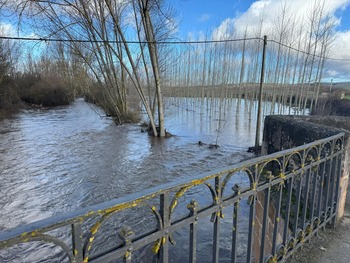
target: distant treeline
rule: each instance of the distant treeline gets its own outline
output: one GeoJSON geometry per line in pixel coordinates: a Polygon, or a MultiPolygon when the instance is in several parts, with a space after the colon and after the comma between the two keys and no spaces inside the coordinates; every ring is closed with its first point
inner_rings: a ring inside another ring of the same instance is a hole
{"type": "Polygon", "coordinates": [[[335,116],[350,116],[350,100],[344,99],[334,98],[330,98],[332,99],[320,99],[318,104],[316,108],[310,113],[313,115],[317,115],[326,116],[330,115],[335,116]]]}

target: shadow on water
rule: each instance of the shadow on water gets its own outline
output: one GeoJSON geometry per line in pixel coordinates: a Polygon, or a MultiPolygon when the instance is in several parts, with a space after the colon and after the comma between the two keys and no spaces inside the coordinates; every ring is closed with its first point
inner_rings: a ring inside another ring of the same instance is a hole
{"type": "MultiPolygon", "coordinates": [[[[185,178],[235,163],[251,157],[245,150],[254,143],[256,118],[248,109],[256,109],[257,103],[242,100],[240,105],[233,99],[228,100],[218,99],[208,101],[197,99],[175,98],[166,98],[166,129],[175,136],[168,139],[161,140],[140,132],[139,125],[128,125],[116,126],[111,118],[103,117],[103,112],[95,106],[78,99],[72,105],[53,109],[35,109],[25,110],[13,118],[0,121],[0,178],[1,182],[0,195],[0,230],[5,230],[62,213],[140,191],[160,184],[185,178]],[[209,144],[219,144],[220,148],[210,149],[209,144]],[[198,141],[204,142],[199,146],[198,141]]],[[[23,251],[26,259],[16,261],[17,255],[0,253],[1,262],[38,262],[38,253],[27,254],[30,248],[24,245],[23,251]]],[[[206,223],[200,224],[203,246],[198,250],[208,251],[212,234],[204,229],[211,224],[209,218],[206,223]]],[[[183,200],[188,203],[194,196],[198,196],[201,202],[208,202],[202,189],[195,189],[183,200]]],[[[180,241],[180,249],[185,249],[184,238],[186,230],[174,233],[175,238],[180,241]]],[[[182,254],[176,252],[179,247],[173,247],[173,262],[180,262],[182,254]]],[[[232,212],[227,212],[228,216],[222,223],[232,222],[232,212]]],[[[51,257],[45,262],[64,262],[56,256],[54,261],[51,257]]],[[[230,237],[224,235],[221,242],[226,245],[230,237]]],[[[48,245],[41,245],[42,250],[53,249],[48,245]]],[[[229,250],[222,246],[222,253],[227,254],[229,250]]],[[[135,222],[140,219],[141,215],[134,218],[135,222]]],[[[267,106],[266,113],[271,110],[267,106]]]]}

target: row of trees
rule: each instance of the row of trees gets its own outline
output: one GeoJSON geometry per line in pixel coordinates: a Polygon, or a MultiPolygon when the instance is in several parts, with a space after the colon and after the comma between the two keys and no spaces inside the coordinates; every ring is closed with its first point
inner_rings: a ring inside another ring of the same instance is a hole
{"type": "Polygon", "coordinates": [[[197,39],[188,39],[195,43],[179,46],[169,57],[165,75],[167,80],[167,85],[171,87],[177,86],[188,87],[195,86],[204,89],[208,86],[229,85],[235,84],[238,89],[238,97],[246,93],[246,88],[259,83],[263,43],[262,38],[265,33],[268,37],[265,80],[267,88],[271,90],[271,99],[275,103],[278,98],[285,100],[284,96],[298,97],[296,104],[300,109],[304,107],[311,98],[311,105],[316,104],[327,60],[334,37],[334,28],[336,21],[326,10],[326,1],[315,1],[310,8],[308,17],[300,17],[291,10],[286,4],[282,5],[275,19],[271,21],[262,14],[259,24],[246,27],[241,33],[235,32],[226,35],[219,40],[227,40],[226,42],[218,43],[205,42],[209,38],[201,36],[197,39]],[[206,43],[197,43],[203,41],[206,43]]]}
{"type": "Polygon", "coordinates": [[[202,87],[201,95],[204,99],[206,87],[225,86],[236,89],[238,98],[245,96],[259,83],[263,41],[263,35],[268,34],[267,55],[265,81],[270,92],[269,99],[276,103],[295,97],[295,105],[304,109],[311,97],[311,105],[316,104],[328,55],[333,38],[334,18],[327,13],[326,0],[314,1],[306,17],[295,14],[285,2],[272,20],[261,13],[258,24],[248,25],[242,30],[231,30],[229,34],[222,34],[219,39],[214,35],[202,37],[194,43],[168,44],[164,43],[172,37],[176,27],[171,9],[166,0],[63,0],[59,1],[45,0],[38,1],[22,0],[15,1],[1,0],[2,8],[17,14],[19,24],[24,30],[30,28],[43,38],[65,39],[64,42],[52,43],[46,47],[47,54],[38,59],[28,58],[25,69],[28,73],[54,78],[53,74],[59,75],[72,94],[83,94],[103,105],[107,112],[115,117],[118,124],[129,120],[135,108],[133,103],[135,90],[150,121],[150,126],[154,135],[165,136],[162,87],[169,89],[176,87],[202,87]],[[31,64],[36,64],[35,72],[30,71],[34,68],[31,64]],[[223,42],[210,42],[218,39],[223,42]],[[127,42],[133,38],[136,42],[127,42]]]}

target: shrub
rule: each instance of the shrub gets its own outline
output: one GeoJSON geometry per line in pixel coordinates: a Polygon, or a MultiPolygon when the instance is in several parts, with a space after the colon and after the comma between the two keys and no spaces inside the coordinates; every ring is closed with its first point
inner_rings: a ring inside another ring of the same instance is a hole
{"type": "Polygon", "coordinates": [[[314,115],[329,116],[327,115],[346,116],[350,116],[350,101],[345,99],[341,100],[342,99],[335,99],[331,98],[333,99],[323,100],[319,100],[317,107],[313,109],[312,113],[310,114],[314,115]]]}
{"type": "Polygon", "coordinates": [[[23,80],[18,82],[23,85],[19,87],[20,91],[20,98],[24,101],[32,104],[41,105],[45,107],[54,106],[67,105],[74,99],[68,88],[66,87],[64,82],[62,78],[53,76],[37,77],[30,76],[26,75],[23,79],[28,79],[30,84],[29,87],[23,80]]]}

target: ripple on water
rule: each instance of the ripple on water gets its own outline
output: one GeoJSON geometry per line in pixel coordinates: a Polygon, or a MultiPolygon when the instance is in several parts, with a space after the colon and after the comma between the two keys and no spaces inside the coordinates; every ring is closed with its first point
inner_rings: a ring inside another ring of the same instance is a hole
{"type": "MultiPolygon", "coordinates": [[[[103,114],[97,107],[80,100],[69,106],[47,110],[37,109],[24,111],[14,118],[0,122],[0,179],[2,183],[0,190],[0,206],[2,211],[0,215],[0,229],[7,229],[69,211],[147,189],[156,185],[185,178],[191,178],[205,172],[234,163],[251,155],[244,153],[245,147],[253,143],[245,140],[242,146],[240,136],[231,136],[233,122],[228,122],[224,127],[228,129],[227,134],[219,138],[220,148],[213,150],[197,145],[199,139],[208,144],[217,140],[217,125],[210,126],[210,120],[196,112],[182,115],[180,110],[173,110],[166,121],[169,123],[168,130],[176,136],[165,140],[159,140],[140,132],[139,126],[135,125],[116,126],[111,119],[98,116],[96,110],[103,114]],[[198,127],[198,118],[202,118],[203,128],[198,127]]],[[[198,188],[183,200],[187,202],[202,195],[206,190],[198,188]]],[[[209,243],[203,242],[204,246],[199,249],[204,251],[209,248],[209,243]]],[[[245,137],[248,130],[244,130],[245,137]]],[[[210,237],[203,237],[206,241],[210,237]]]]}

